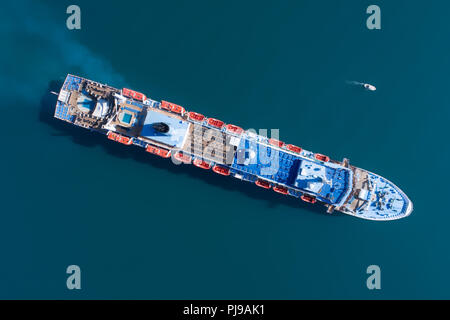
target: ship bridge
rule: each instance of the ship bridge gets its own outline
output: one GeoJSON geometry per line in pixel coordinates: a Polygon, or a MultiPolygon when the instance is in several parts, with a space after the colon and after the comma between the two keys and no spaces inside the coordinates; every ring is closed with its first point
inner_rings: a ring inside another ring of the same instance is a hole
{"type": "Polygon", "coordinates": [[[344,199],[351,187],[351,175],[349,169],[329,163],[325,163],[306,158],[286,150],[275,148],[269,145],[256,141],[250,139],[242,138],[236,151],[234,160],[231,168],[236,172],[242,174],[244,178],[257,176],[265,180],[293,189],[313,195],[318,199],[328,204],[335,205],[340,204],[344,199]]]}
{"type": "Polygon", "coordinates": [[[293,185],[299,189],[308,191],[317,195],[318,198],[323,201],[332,204],[340,203],[342,199],[349,187],[349,170],[342,168],[334,168],[326,166],[322,163],[318,163],[304,159],[305,160],[299,160],[300,164],[293,185]]]}

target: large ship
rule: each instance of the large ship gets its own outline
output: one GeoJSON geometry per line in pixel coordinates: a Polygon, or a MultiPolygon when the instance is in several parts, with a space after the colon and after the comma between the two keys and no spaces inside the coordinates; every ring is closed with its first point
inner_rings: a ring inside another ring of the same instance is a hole
{"type": "Polygon", "coordinates": [[[103,134],[109,139],[128,146],[132,145],[144,148],[146,152],[164,158],[170,158],[175,163],[191,164],[202,169],[224,176],[228,176],[249,182],[263,188],[313,204],[317,202],[326,205],[326,212],[331,213],[335,210],[356,217],[370,220],[385,221],[399,219],[410,215],[413,209],[412,203],[398,187],[383,177],[351,165],[347,158],[337,162],[325,155],[311,152],[292,144],[287,144],[274,138],[269,138],[252,130],[245,130],[233,124],[226,124],[222,121],[214,118],[209,118],[199,113],[185,110],[182,106],[166,101],[155,101],[136,91],[125,88],[119,89],[87,79],[68,74],[58,95],[54,116],[75,125],[103,134]]]}

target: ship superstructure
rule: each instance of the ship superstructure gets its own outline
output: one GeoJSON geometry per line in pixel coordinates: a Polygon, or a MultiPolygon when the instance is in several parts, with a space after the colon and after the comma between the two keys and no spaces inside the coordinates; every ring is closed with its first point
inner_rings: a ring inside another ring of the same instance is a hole
{"type": "Polygon", "coordinates": [[[68,74],[60,91],[54,117],[103,134],[109,139],[125,145],[133,145],[144,148],[147,152],[182,163],[191,164],[200,168],[253,183],[259,187],[267,189],[311,203],[322,202],[327,208],[327,212],[331,213],[335,210],[364,219],[385,221],[397,219],[408,216],[413,210],[412,203],[402,191],[389,181],[377,175],[349,164],[347,158],[341,162],[332,160],[326,155],[311,152],[297,146],[266,137],[214,118],[208,118],[199,113],[186,111],[182,106],[165,101],[155,101],[136,91],[124,88],[118,89],[91,80],[68,74]]]}

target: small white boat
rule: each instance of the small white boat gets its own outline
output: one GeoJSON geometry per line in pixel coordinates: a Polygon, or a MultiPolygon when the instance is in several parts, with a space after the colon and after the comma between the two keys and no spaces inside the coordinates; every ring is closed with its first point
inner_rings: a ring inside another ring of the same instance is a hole
{"type": "Polygon", "coordinates": [[[376,87],[370,84],[365,83],[364,85],[363,83],[363,87],[368,90],[371,91],[376,91],[376,87]]]}

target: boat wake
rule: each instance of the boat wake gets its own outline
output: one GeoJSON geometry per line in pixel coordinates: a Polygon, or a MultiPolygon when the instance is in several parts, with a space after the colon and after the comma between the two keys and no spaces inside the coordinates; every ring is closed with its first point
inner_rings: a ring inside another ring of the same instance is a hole
{"type": "Polygon", "coordinates": [[[74,38],[75,31],[71,31],[66,28],[65,21],[60,18],[56,19],[49,8],[39,2],[30,0],[6,1],[0,11],[0,18],[3,23],[0,29],[0,35],[5,49],[1,52],[0,67],[2,71],[0,75],[0,85],[4,88],[8,88],[5,98],[15,101],[18,97],[28,102],[32,102],[45,91],[49,82],[60,78],[61,71],[79,73],[86,75],[103,75],[108,83],[124,86],[125,82],[121,75],[117,73],[107,61],[74,38]]]}
{"type": "Polygon", "coordinates": [[[363,86],[364,84],[364,83],[356,81],[346,81],[347,84],[357,86],[363,86]]]}
{"type": "Polygon", "coordinates": [[[356,81],[346,81],[346,83],[350,85],[363,87],[365,89],[369,91],[376,91],[376,87],[370,84],[366,83],[364,83],[356,81]]]}

